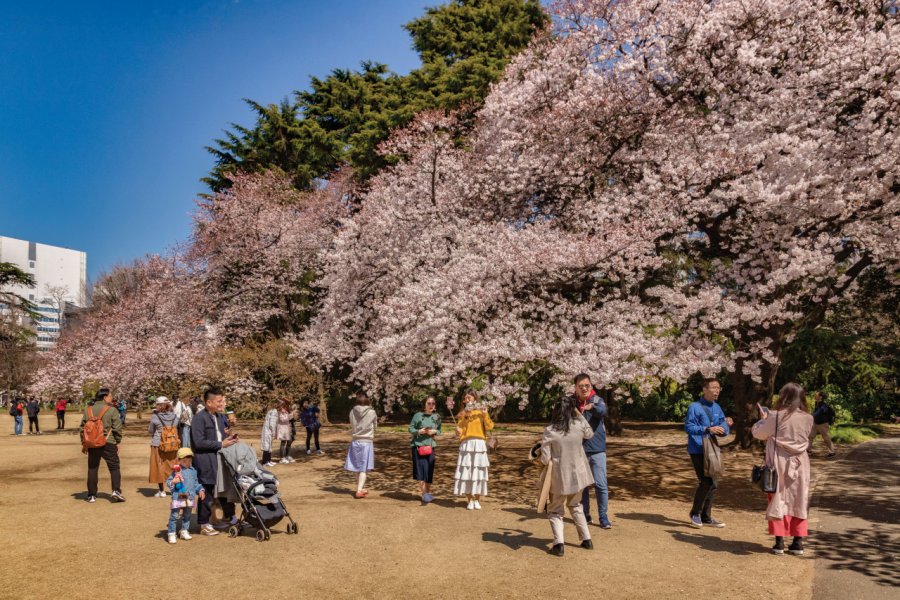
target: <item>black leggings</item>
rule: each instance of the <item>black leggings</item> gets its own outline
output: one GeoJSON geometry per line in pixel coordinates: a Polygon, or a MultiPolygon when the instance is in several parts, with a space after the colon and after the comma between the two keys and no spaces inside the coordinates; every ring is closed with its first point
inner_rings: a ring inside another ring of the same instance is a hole
{"type": "Polygon", "coordinates": [[[281,457],[284,458],[288,456],[290,452],[291,444],[292,446],[292,441],[288,440],[282,440],[280,444],[280,449],[281,457]]]}
{"type": "Polygon", "coordinates": [[[262,456],[262,463],[265,464],[272,461],[272,456],[271,451],[263,451],[262,456]]]}
{"type": "Polygon", "coordinates": [[[306,442],[306,449],[310,451],[310,439],[314,436],[316,451],[320,450],[319,435],[319,427],[313,428],[306,428],[307,433],[306,442]]]}
{"type": "Polygon", "coordinates": [[[37,433],[40,433],[39,421],[37,416],[29,416],[29,431],[30,433],[35,429],[37,433]]]}
{"type": "Polygon", "coordinates": [[[58,429],[63,429],[65,425],[65,411],[58,411],[56,412],[57,418],[57,425],[58,429]]]}

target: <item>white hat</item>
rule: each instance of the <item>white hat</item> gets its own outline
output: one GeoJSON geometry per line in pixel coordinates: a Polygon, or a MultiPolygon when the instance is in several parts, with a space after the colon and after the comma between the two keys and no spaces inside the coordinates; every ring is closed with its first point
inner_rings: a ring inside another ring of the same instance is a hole
{"type": "Polygon", "coordinates": [[[165,403],[169,403],[170,401],[167,397],[163,396],[159,396],[158,398],[157,396],[156,403],[157,405],[165,403]]]}

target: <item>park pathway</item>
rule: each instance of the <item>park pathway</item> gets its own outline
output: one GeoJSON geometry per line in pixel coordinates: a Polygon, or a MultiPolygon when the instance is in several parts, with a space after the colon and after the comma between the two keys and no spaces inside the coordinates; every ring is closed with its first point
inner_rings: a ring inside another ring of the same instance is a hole
{"type": "Polygon", "coordinates": [[[900,437],[891,437],[865,443],[852,450],[847,456],[832,465],[824,479],[817,483],[812,502],[814,528],[808,544],[815,559],[813,600],[868,600],[883,599],[900,600],[900,437]]]}

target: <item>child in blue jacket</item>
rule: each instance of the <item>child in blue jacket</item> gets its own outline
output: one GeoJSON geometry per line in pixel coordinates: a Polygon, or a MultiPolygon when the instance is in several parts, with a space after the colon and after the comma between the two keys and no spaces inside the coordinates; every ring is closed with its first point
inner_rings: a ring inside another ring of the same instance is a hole
{"type": "Polygon", "coordinates": [[[192,467],[193,451],[186,447],[178,450],[176,463],[172,473],[166,481],[166,485],[171,492],[170,515],[168,525],[168,543],[173,544],[177,543],[176,534],[176,526],[179,515],[182,519],[182,528],[180,532],[181,539],[186,540],[192,539],[189,530],[192,509],[198,496],[202,501],[205,497],[204,487],[199,483],[197,471],[192,467]]]}

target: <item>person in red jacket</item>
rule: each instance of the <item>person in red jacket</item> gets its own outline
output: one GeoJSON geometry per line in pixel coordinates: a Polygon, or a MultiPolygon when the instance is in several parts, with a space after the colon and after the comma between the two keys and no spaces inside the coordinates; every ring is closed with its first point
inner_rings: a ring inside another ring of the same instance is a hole
{"type": "Polygon", "coordinates": [[[65,423],[65,416],[67,403],[66,399],[61,398],[57,400],[55,407],[57,419],[57,430],[61,430],[64,429],[65,423]]]}

